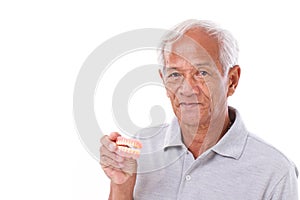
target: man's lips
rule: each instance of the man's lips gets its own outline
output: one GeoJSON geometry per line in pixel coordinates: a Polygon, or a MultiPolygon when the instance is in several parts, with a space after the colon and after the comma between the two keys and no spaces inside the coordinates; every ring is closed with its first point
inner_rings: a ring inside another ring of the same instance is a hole
{"type": "Polygon", "coordinates": [[[196,102],[182,102],[178,104],[180,105],[179,106],[182,108],[192,108],[196,107],[200,105],[200,103],[196,102]]]}
{"type": "Polygon", "coordinates": [[[187,106],[196,105],[200,105],[200,103],[196,102],[182,102],[178,104],[181,106],[187,106]]]}

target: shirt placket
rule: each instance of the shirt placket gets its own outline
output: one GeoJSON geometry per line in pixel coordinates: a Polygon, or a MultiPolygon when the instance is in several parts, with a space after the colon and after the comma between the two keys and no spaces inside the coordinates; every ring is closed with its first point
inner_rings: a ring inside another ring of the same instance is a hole
{"type": "Polygon", "coordinates": [[[195,161],[193,156],[192,153],[187,150],[184,156],[182,170],[181,181],[178,193],[177,199],[185,199],[183,195],[182,197],[183,192],[185,189],[185,187],[188,187],[189,183],[190,185],[193,177],[192,178],[192,174],[191,176],[192,166],[195,161]]]}

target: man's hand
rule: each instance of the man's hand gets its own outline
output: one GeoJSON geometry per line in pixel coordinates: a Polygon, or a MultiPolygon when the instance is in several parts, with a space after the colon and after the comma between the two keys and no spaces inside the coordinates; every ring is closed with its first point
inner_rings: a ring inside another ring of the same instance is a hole
{"type": "Polygon", "coordinates": [[[135,180],[135,175],[137,167],[137,165],[136,160],[129,156],[128,156],[119,150],[117,144],[116,146],[116,141],[120,134],[114,132],[109,135],[103,136],[101,139],[100,158],[100,162],[101,166],[105,173],[111,180],[113,184],[119,184],[117,185],[124,184],[130,178],[134,178],[135,180]]]}

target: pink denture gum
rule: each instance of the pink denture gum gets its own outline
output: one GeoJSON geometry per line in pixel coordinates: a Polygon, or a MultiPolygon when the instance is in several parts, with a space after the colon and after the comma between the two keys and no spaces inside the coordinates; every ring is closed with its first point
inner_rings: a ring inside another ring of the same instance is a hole
{"type": "Polygon", "coordinates": [[[135,158],[139,157],[140,153],[140,149],[142,148],[142,144],[139,140],[133,139],[125,138],[121,136],[119,136],[116,141],[117,146],[118,144],[118,149],[122,152],[134,158],[135,158]]]}

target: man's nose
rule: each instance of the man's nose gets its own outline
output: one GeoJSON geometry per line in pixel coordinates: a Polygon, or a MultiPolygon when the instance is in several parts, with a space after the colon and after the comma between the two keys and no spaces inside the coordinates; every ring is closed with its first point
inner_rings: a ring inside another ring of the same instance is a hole
{"type": "Polygon", "coordinates": [[[180,94],[186,96],[191,96],[199,93],[199,89],[198,88],[195,80],[191,77],[189,78],[185,78],[180,88],[180,94]]]}

